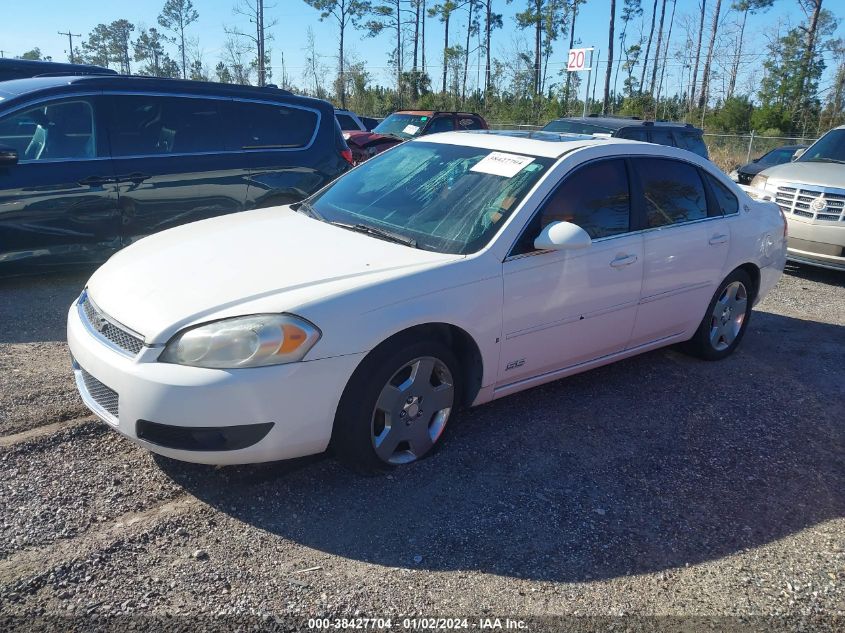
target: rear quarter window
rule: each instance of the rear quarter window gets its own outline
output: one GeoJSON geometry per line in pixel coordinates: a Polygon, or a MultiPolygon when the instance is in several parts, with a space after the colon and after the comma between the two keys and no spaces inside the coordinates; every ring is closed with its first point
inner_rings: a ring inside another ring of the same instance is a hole
{"type": "Polygon", "coordinates": [[[278,104],[235,101],[233,111],[235,118],[240,124],[236,127],[238,131],[238,142],[242,149],[278,149],[301,148],[307,146],[314,136],[318,122],[318,114],[310,110],[278,104]]]}

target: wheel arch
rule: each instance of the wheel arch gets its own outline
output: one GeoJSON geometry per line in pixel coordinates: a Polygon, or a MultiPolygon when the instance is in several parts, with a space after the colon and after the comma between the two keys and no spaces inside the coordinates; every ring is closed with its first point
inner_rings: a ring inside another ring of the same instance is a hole
{"type": "Polygon", "coordinates": [[[447,345],[453,352],[460,363],[462,391],[461,406],[468,407],[475,399],[481,388],[483,376],[483,359],[480,348],[474,338],[464,329],[451,323],[441,322],[428,322],[407,327],[392,334],[380,342],[367,353],[356,368],[355,373],[365,368],[369,360],[379,355],[387,348],[425,339],[437,340],[447,345]]]}
{"type": "Polygon", "coordinates": [[[755,303],[759,294],[761,279],[761,272],[759,267],[755,264],[751,262],[746,262],[734,268],[728,276],[737,270],[741,270],[748,274],[752,281],[752,290],[755,303]]]}

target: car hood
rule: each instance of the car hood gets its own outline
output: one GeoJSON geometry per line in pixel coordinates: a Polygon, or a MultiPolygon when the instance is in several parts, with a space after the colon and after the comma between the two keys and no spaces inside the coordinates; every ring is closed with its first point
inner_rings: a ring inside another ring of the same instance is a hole
{"type": "Polygon", "coordinates": [[[398,137],[371,132],[364,131],[348,132],[347,144],[354,145],[361,147],[365,147],[374,144],[388,143],[397,144],[403,142],[398,137]]]}
{"type": "Polygon", "coordinates": [[[845,165],[840,163],[808,162],[796,161],[768,168],[762,172],[766,176],[773,179],[801,184],[813,185],[827,187],[845,188],[845,165]]]}
{"type": "Polygon", "coordinates": [[[144,238],[116,254],[93,275],[88,284],[88,291],[94,302],[109,316],[144,336],[148,344],[164,343],[178,331],[189,325],[232,316],[265,312],[292,312],[301,306],[416,270],[453,261],[462,257],[415,249],[357,233],[310,218],[287,207],[276,207],[230,215],[185,225],[144,238]]]}
{"type": "Polygon", "coordinates": [[[751,175],[755,175],[767,168],[767,166],[752,162],[744,165],[738,168],[737,171],[744,174],[751,175]]]}

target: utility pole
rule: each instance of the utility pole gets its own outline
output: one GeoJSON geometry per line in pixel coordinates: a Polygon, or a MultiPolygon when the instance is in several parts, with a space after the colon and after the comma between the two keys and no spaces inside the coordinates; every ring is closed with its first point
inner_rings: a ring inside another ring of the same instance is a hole
{"type": "Polygon", "coordinates": [[[73,46],[73,37],[81,37],[81,34],[72,34],[69,28],[69,32],[58,32],[59,35],[64,35],[68,36],[69,44],[69,48],[68,52],[70,63],[75,63],[74,57],[73,46]]]}

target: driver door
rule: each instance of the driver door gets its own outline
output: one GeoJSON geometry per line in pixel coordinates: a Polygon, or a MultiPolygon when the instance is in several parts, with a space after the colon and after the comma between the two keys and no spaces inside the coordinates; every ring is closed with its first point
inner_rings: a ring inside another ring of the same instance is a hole
{"type": "Polygon", "coordinates": [[[503,264],[504,301],[503,306],[503,333],[497,389],[504,389],[517,382],[571,367],[622,351],[627,347],[634,326],[643,278],[643,236],[632,231],[631,200],[626,160],[614,158],[592,162],[568,174],[541,206],[503,264]],[[532,243],[544,226],[554,221],[567,221],[578,225],[590,234],[593,241],[589,247],[579,250],[537,251],[532,243]]]}

